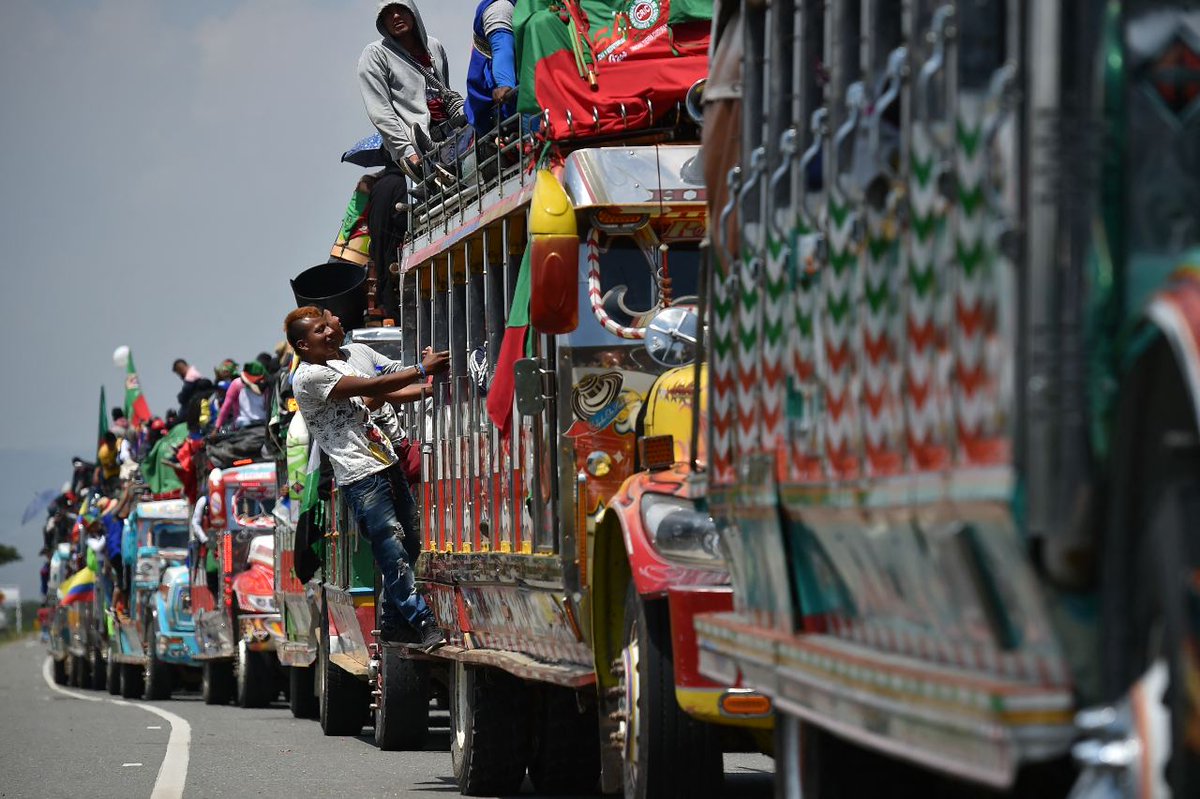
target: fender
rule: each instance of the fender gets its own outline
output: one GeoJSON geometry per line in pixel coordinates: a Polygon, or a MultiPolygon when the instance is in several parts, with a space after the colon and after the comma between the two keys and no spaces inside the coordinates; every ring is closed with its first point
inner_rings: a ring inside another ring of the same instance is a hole
{"type": "Polygon", "coordinates": [[[1200,251],[1193,251],[1183,266],[1173,273],[1168,283],[1156,293],[1147,307],[1145,315],[1147,321],[1163,334],[1171,346],[1188,391],[1196,421],[1200,426],[1200,251]]]}

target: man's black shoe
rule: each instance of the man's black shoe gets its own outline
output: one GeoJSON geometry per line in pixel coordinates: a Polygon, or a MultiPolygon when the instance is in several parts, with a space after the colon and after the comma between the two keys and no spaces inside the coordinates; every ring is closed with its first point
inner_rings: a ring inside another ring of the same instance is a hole
{"type": "Polygon", "coordinates": [[[413,633],[417,632],[410,625],[399,623],[394,624],[382,624],[379,629],[378,639],[382,643],[413,643],[421,639],[413,633]]]}
{"type": "Polygon", "coordinates": [[[421,623],[419,628],[420,638],[420,642],[419,647],[426,652],[430,652],[446,643],[445,638],[442,632],[434,619],[428,618],[421,623]]]}

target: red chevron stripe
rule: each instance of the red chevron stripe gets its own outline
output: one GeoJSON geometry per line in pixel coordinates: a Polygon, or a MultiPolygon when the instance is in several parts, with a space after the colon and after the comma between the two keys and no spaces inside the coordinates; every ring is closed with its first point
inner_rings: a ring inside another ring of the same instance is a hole
{"type": "Polygon", "coordinates": [[[956,317],[964,335],[968,337],[973,337],[980,334],[983,330],[986,317],[984,301],[979,298],[974,308],[968,308],[964,305],[961,296],[956,301],[956,317]]]}
{"type": "Polygon", "coordinates": [[[869,362],[873,364],[877,364],[889,354],[891,349],[886,330],[876,338],[872,338],[869,333],[864,332],[864,347],[869,362]]]}
{"type": "Polygon", "coordinates": [[[960,365],[956,370],[956,378],[966,394],[970,396],[974,395],[981,389],[987,386],[990,381],[990,377],[982,363],[969,370],[960,365]]]}
{"type": "Polygon", "coordinates": [[[851,355],[848,342],[835,350],[828,344],[826,348],[831,370],[838,373],[849,365],[851,355]]]}
{"type": "Polygon", "coordinates": [[[922,325],[918,325],[914,320],[910,319],[907,325],[908,338],[917,351],[923,351],[930,348],[937,338],[937,331],[933,320],[929,320],[922,325]]]}

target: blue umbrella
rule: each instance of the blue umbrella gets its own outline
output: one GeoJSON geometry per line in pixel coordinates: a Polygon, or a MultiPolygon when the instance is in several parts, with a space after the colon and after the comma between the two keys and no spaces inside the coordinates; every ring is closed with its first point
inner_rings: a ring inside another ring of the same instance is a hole
{"type": "Polygon", "coordinates": [[[348,150],[342,154],[341,161],[354,164],[366,168],[387,166],[390,162],[390,158],[384,148],[382,137],[378,132],[358,141],[348,150]]]}
{"type": "Polygon", "coordinates": [[[61,491],[57,489],[47,489],[35,494],[35,496],[27,506],[22,515],[21,524],[25,525],[31,520],[47,510],[51,503],[60,495],[61,491]]]}

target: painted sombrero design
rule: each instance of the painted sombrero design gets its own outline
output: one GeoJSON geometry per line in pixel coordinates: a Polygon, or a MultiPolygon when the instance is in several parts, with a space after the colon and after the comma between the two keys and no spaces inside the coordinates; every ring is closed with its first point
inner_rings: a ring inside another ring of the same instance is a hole
{"type": "Polygon", "coordinates": [[[585,375],[574,387],[572,394],[572,408],[576,417],[584,421],[590,420],[595,414],[609,405],[618,397],[624,379],[619,371],[599,374],[593,373],[585,375]]]}

